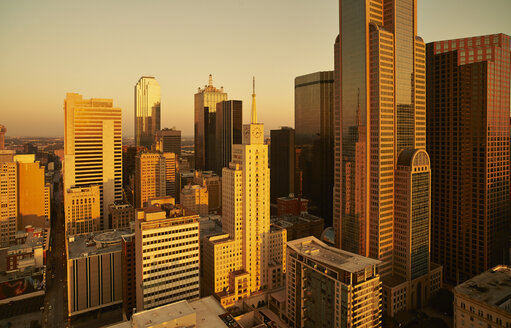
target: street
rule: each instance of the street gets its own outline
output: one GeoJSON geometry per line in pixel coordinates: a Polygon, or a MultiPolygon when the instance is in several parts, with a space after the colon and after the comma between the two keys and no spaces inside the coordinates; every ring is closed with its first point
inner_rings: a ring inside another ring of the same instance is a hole
{"type": "Polygon", "coordinates": [[[67,286],[66,282],[67,276],[65,246],[65,222],[63,204],[63,199],[62,180],[57,184],[55,184],[54,197],[51,201],[51,228],[50,249],[47,255],[46,292],[43,314],[43,327],[59,328],[69,327],[67,317],[67,286]]]}

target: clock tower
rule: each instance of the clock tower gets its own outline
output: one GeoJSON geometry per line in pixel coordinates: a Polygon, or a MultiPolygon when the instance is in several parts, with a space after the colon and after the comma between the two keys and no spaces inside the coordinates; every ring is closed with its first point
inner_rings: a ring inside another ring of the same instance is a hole
{"type": "Polygon", "coordinates": [[[253,80],[252,109],[251,110],[251,123],[243,126],[243,130],[242,143],[243,145],[247,145],[264,144],[264,124],[257,122],[256,100],[255,87],[255,77],[253,80]]]}

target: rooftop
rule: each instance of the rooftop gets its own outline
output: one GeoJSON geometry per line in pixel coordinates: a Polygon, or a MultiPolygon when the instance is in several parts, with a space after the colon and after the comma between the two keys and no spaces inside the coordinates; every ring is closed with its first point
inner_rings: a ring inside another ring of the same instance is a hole
{"type": "Polygon", "coordinates": [[[511,266],[500,265],[480,274],[455,287],[455,293],[461,294],[474,300],[504,309],[509,312],[511,312],[508,307],[504,307],[505,303],[511,299],[511,266]]]}
{"type": "Polygon", "coordinates": [[[303,238],[287,242],[287,245],[296,252],[305,257],[307,257],[315,261],[320,262],[336,269],[339,269],[347,272],[354,273],[364,270],[368,267],[377,266],[382,262],[339,249],[328,246],[316,238],[311,236],[303,238]]]}
{"type": "Polygon", "coordinates": [[[182,301],[137,313],[132,316],[133,327],[161,327],[165,326],[180,327],[211,328],[223,328],[228,326],[220,316],[225,316],[226,311],[221,306],[212,296],[193,301],[182,301]]]}
{"type": "Polygon", "coordinates": [[[286,214],[279,217],[273,217],[272,219],[272,223],[276,224],[282,227],[289,227],[295,225],[293,224],[308,223],[322,221],[323,219],[317,216],[307,213],[301,213],[299,216],[290,214],[286,214]]]}
{"type": "Polygon", "coordinates": [[[68,236],[68,259],[73,259],[95,255],[121,251],[121,244],[122,236],[132,234],[132,232],[128,230],[113,230],[109,231],[101,231],[101,232],[84,235],[68,236]]]}

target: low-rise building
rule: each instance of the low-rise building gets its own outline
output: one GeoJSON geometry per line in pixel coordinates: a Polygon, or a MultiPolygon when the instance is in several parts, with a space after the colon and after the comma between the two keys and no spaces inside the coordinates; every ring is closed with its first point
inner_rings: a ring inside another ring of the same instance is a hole
{"type": "Polygon", "coordinates": [[[114,229],[126,229],[130,228],[131,222],[134,222],[135,216],[135,211],[132,205],[125,201],[121,200],[119,201],[114,201],[114,203],[109,205],[109,212],[111,228],[114,229]]]}
{"type": "Polygon", "coordinates": [[[68,315],[72,316],[110,306],[122,303],[122,282],[123,276],[122,272],[121,249],[122,251],[121,243],[124,235],[130,235],[131,231],[110,230],[112,231],[104,231],[94,234],[68,236],[66,241],[67,255],[67,275],[68,315]]]}
{"type": "Polygon", "coordinates": [[[100,229],[101,219],[101,214],[100,189],[98,185],[80,188],[71,188],[66,191],[64,197],[65,225],[66,235],[70,235],[87,234],[95,232],[100,229]]]}
{"type": "Polygon", "coordinates": [[[511,266],[500,265],[474,277],[457,286],[453,289],[454,295],[454,324],[455,328],[460,328],[485,327],[483,328],[511,327],[511,266]]]}
{"type": "Polygon", "coordinates": [[[281,197],[277,198],[277,216],[282,216],[286,214],[299,215],[304,212],[308,212],[308,200],[304,198],[299,197],[295,197],[293,193],[286,197],[281,197]]]}
{"type": "Polygon", "coordinates": [[[201,216],[207,216],[209,212],[208,199],[208,188],[204,185],[186,185],[181,191],[180,200],[180,204],[184,207],[196,213],[201,216]]]}
{"type": "Polygon", "coordinates": [[[324,230],[324,219],[305,212],[303,212],[298,215],[290,214],[286,214],[276,217],[272,218],[272,223],[277,226],[278,226],[287,230],[287,241],[290,241],[311,236],[321,239],[321,236],[324,230]]]}

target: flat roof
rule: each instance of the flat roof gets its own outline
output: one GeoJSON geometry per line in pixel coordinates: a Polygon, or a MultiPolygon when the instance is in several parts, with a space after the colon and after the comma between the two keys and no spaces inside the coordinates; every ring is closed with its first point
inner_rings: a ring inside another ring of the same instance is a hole
{"type": "Polygon", "coordinates": [[[454,288],[456,293],[466,296],[474,300],[498,307],[511,313],[510,311],[501,306],[507,301],[511,299],[511,266],[500,265],[478,275],[468,280],[454,288]]]}
{"type": "Polygon", "coordinates": [[[150,327],[158,325],[162,325],[171,320],[176,320],[176,327],[180,327],[179,318],[186,316],[195,314],[196,320],[194,327],[199,328],[223,328],[228,327],[220,317],[220,315],[227,313],[215,299],[212,295],[211,296],[190,302],[185,300],[166,305],[137,313],[132,316],[133,326],[136,327],[150,327]]]}
{"type": "Polygon", "coordinates": [[[76,235],[68,237],[68,259],[74,259],[88,256],[121,251],[121,244],[122,236],[132,234],[132,232],[128,230],[112,230],[108,231],[102,231],[85,235],[76,235]],[[104,247],[99,247],[98,242],[102,245],[109,245],[104,247]]]}
{"type": "Polygon", "coordinates": [[[287,242],[287,246],[289,247],[302,256],[307,257],[313,260],[347,272],[354,273],[364,270],[368,267],[377,266],[382,262],[329,246],[312,236],[307,237],[287,242]]]}

